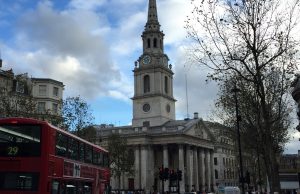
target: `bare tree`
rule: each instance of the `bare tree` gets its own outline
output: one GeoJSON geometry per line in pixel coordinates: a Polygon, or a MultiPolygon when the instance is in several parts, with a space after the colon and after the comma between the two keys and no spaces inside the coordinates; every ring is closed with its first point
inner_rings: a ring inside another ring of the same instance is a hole
{"type": "MultiPolygon", "coordinates": [[[[241,127],[252,129],[257,136],[257,140],[262,143],[262,152],[264,157],[266,170],[270,183],[271,192],[280,191],[277,156],[280,150],[281,144],[284,140],[287,128],[286,117],[287,104],[285,100],[287,89],[290,83],[290,79],[291,75],[296,68],[297,59],[296,56],[298,43],[294,37],[296,28],[299,11],[299,0],[284,1],[282,0],[207,0],[197,1],[191,0],[194,6],[192,17],[188,17],[186,27],[189,38],[194,41],[190,51],[191,56],[198,64],[206,66],[212,70],[208,77],[219,82],[223,87],[227,82],[232,81],[230,87],[237,85],[248,98],[247,100],[240,100],[239,105],[246,107],[242,109],[244,115],[243,119],[244,125],[241,127]],[[284,135],[283,140],[279,135],[284,135]]],[[[230,90],[226,89],[228,95],[220,95],[220,99],[229,97],[230,90]]]]}

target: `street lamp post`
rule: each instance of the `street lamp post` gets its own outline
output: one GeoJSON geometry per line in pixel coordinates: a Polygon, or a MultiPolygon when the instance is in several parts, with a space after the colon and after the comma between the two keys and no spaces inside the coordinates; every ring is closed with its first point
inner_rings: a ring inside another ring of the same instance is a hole
{"type": "Polygon", "coordinates": [[[232,92],[234,92],[234,96],[236,109],[237,131],[238,146],[239,152],[240,171],[240,178],[242,185],[242,194],[245,194],[244,181],[243,167],[242,154],[241,149],[240,132],[240,128],[239,123],[241,119],[241,118],[239,114],[238,103],[237,96],[237,92],[241,91],[236,87],[236,84],[233,90],[232,88],[232,92]]]}

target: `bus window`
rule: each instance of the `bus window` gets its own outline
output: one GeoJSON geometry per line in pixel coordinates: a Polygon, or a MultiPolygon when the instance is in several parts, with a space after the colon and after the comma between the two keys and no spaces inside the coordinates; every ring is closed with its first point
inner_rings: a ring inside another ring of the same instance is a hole
{"type": "Polygon", "coordinates": [[[92,194],[92,187],[91,183],[84,183],[84,184],[83,188],[84,186],[83,191],[84,191],[83,194],[92,194]]]}
{"type": "Polygon", "coordinates": [[[76,184],[72,182],[68,182],[67,184],[66,182],[65,194],[76,194],[77,192],[77,188],[76,184]]]}
{"type": "Polygon", "coordinates": [[[83,142],[79,142],[79,161],[84,161],[84,143],[83,142]]]}
{"type": "Polygon", "coordinates": [[[60,194],[58,193],[59,189],[59,182],[54,180],[52,182],[51,190],[51,194],[60,194]]]}
{"type": "Polygon", "coordinates": [[[40,156],[40,152],[41,130],[41,126],[39,125],[1,125],[0,128],[0,156],[7,156],[11,157],[22,156],[40,156]]]}
{"type": "Polygon", "coordinates": [[[104,167],[109,167],[109,160],[108,155],[106,152],[104,155],[104,160],[103,158],[104,163],[104,167]]]}
{"type": "Polygon", "coordinates": [[[38,189],[39,183],[38,185],[39,175],[38,173],[30,173],[10,172],[0,172],[0,191],[3,190],[20,190],[33,191],[37,191],[38,189]]]}
{"type": "Polygon", "coordinates": [[[69,138],[68,151],[68,156],[70,159],[77,160],[78,158],[78,147],[79,141],[72,138],[69,138]]]}
{"type": "Polygon", "coordinates": [[[93,155],[93,164],[100,166],[104,165],[103,164],[103,156],[101,152],[99,151],[94,150],[93,155]]]}
{"type": "Polygon", "coordinates": [[[56,142],[56,155],[65,157],[67,156],[67,152],[68,138],[67,136],[60,133],[57,133],[56,142]]]}
{"type": "Polygon", "coordinates": [[[92,163],[92,147],[87,145],[85,147],[85,162],[90,163],[92,163]]]}
{"type": "Polygon", "coordinates": [[[100,159],[99,157],[100,162],[100,166],[104,166],[104,162],[103,157],[104,156],[102,152],[98,153],[101,155],[99,155],[100,159]]]}

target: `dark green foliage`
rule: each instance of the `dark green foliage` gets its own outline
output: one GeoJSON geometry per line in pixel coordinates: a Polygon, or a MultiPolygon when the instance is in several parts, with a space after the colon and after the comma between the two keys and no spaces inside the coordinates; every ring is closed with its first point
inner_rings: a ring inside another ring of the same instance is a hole
{"type": "Polygon", "coordinates": [[[133,150],[128,148],[126,138],[121,137],[119,134],[113,134],[108,137],[108,150],[110,154],[110,163],[112,176],[117,177],[120,183],[120,177],[122,173],[126,173],[130,175],[133,175],[134,171],[133,166],[134,168],[134,152],[133,150]]]}
{"type": "Polygon", "coordinates": [[[79,135],[79,131],[93,124],[94,117],[92,115],[89,105],[79,96],[76,97],[69,97],[64,100],[63,103],[62,113],[63,117],[64,128],[69,131],[75,131],[79,135]]]}

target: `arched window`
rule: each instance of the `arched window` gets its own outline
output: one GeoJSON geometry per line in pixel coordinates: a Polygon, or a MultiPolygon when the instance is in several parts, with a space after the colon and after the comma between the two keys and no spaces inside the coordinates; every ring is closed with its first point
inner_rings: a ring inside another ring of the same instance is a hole
{"type": "Polygon", "coordinates": [[[155,37],[153,42],[154,48],[157,48],[157,39],[155,37]]]}
{"type": "Polygon", "coordinates": [[[150,76],[149,75],[145,75],[143,80],[144,82],[144,93],[146,93],[150,92],[150,76]]]}
{"type": "Polygon", "coordinates": [[[147,47],[150,48],[150,38],[148,38],[147,41],[147,47]]]}
{"type": "Polygon", "coordinates": [[[166,76],[165,75],[164,84],[165,93],[168,93],[168,77],[166,76]]]}

